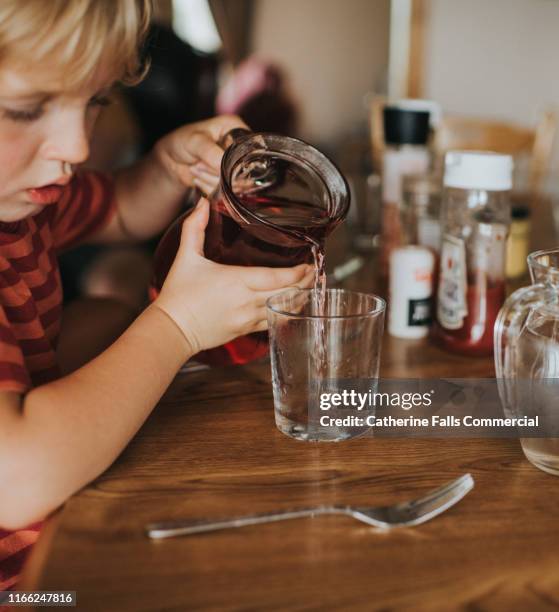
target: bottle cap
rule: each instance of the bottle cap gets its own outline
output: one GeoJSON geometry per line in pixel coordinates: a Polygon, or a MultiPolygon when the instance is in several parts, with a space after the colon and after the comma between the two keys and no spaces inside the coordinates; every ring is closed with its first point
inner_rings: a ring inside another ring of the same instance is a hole
{"type": "Polygon", "coordinates": [[[503,191],[510,190],[512,186],[512,179],[513,161],[510,155],[481,151],[451,151],[446,154],[445,159],[444,186],[449,187],[467,189],[481,189],[491,191],[503,191]]]}
{"type": "Polygon", "coordinates": [[[401,145],[407,144],[414,145],[426,145],[429,134],[429,112],[424,110],[418,110],[406,109],[393,106],[388,106],[383,109],[384,127],[384,136],[386,144],[401,145]]]}
{"type": "Polygon", "coordinates": [[[511,216],[513,221],[522,221],[530,217],[530,208],[525,205],[514,205],[511,210],[511,216]]]}
{"type": "Polygon", "coordinates": [[[429,112],[429,120],[430,128],[436,130],[440,124],[442,119],[442,110],[440,104],[436,101],[424,99],[417,99],[408,98],[397,100],[393,105],[399,108],[407,110],[424,111],[429,112]]]}

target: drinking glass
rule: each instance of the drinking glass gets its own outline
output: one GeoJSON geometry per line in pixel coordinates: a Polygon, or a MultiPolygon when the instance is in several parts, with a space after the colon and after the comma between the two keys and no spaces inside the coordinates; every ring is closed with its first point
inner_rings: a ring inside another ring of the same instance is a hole
{"type": "Polygon", "coordinates": [[[377,387],[386,302],[379,296],[339,289],[318,290],[292,288],[269,299],[267,303],[273,389],[276,426],[285,434],[298,440],[317,441],[339,441],[362,434],[370,429],[367,419],[374,409],[367,405],[360,408],[348,400],[352,391],[364,395],[375,392],[377,387]],[[347,402],[337,402],[336,394],[341,396],[345,393],[347,402]]]}

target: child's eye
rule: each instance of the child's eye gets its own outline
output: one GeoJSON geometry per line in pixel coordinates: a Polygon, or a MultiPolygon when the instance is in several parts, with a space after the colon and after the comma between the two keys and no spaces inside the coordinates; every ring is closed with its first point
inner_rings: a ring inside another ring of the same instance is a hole
{"type": "Polygon", "coordinates": [[[40,118],[43,113],[43,108],[44,107],[40,106],[30,110],[3,109],[3,113],[4,117],[14,121],[25,122],[31,122],[40,118]]]}
{"type": "Polygon", "coordinates": [[[89,102],[89,106],[102,106],[100,107],[111,105],[111,101],[109,97],[105,95],[98,95],[92,97],[89,102]]]}
{"type": "MultiPolygon", "coordinates": [[[[3,109],[3,116],[13,121],[22,122],[31,122],[40,118],[45,110],[42,105],[29,110],[3,109]]],[[[110,105],[111,101],[109,97],[105,95],[95,95],[89,101],[88,106],[93,107],[110,105]]]]}

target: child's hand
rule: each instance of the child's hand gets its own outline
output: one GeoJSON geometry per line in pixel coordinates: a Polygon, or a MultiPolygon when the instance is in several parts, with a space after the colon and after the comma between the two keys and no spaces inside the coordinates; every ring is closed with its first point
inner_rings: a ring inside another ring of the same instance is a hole
{"type": "Polygon", "coordinates": [[[210,194],[216,187],[219,179],[220,165],[223,151],[217,143],[230,131],[235,128],[241,128],[248,129],[245,123],[238,117],[231,115],[224,115],[184,126],[172,132],[160,140],[156,146],[156,152],[170,176],[186,187],[196,186],[205,194],[210,194]]]}
{"type": "Polygon", "coordinates": [[[239,336],[267,329],[265,301],[271,296],[291,286],[308,287],[313,283],[314,271],[312,266],[304,264],[291,268],[274,268],[231,266],[219,264],[203,258],[204,232],[209,216],[209,204],[203,198],[183,224],[180,247],[160,294],[154,303],[171,317],[183,333],[193,353],[221,345],[239,336]]]}

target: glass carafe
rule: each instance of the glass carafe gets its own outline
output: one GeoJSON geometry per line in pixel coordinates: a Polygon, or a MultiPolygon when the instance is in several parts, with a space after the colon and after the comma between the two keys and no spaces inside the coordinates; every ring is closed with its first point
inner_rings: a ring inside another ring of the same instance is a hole
{"type": "MultiPolygon", "coordinates": [[[[349,207],[349,190],[345,180],[335,165],[317,149],[299,140],[279,135],[258,133],[237,129],[229,133],[221,144],[225,150],[222,160],[219,185],[210,197],[210,217],[206,233],[204,251],[206,257],[219,263],[235,265],[281,267],[291,267],[302,263],[323,262],[325,239],[346,215],[349,207]]],[[[211,365],[243,364],[265,355],[268,350],[267,333],[261,332],[239,338],[223,346],[199,354],[195,359],[211,365]]],[[[155,253],[154,272],[150,295],[156,297],[174,260],[179,245],[182,223],[190,210],[176,220],[163,236],[155,253]]]]}
{"type": "Polygon", "coordinates": [[[508,298],[500,312],[495,327],[495,362],[501,400],[507,417],[538,417],[543,428],[542,437],[521,439],[522,448],[526,456],[534,465],[552,474],[559,475],[559,248],[540,251],[529,254],[528,263],[533,285],[519,289],[508,298]]]}

